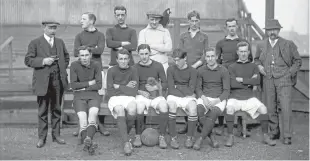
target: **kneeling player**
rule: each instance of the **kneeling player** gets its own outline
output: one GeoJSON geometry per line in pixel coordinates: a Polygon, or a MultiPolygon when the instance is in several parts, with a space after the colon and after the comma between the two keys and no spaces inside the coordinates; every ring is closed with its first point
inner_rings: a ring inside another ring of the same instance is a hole
{"type": "MultiPolygon", "coordinates": [[[[226,117],[227,127],[233,127],[234,119],[234,113],[241,110],[247,112],[253,119],[260,118],[262,128],[263,136],[263,142],[267,144],[272,146],[276,144],[276,142],[270,139],[268,135],[268,117],[267,110],[266,106],[257,99],[253,94],[253,86],[256,86],[260,84],[260,76],[258,68],[255,64],[250,62],[248,58],[249,54],[249,44],[246,42],[241,42],[237,44],[237,52],[239,59],[234,63],[230,65],[228,69],[230,74],[231,82],[231,93],[230,98],[227,103],[226,109],[227,113],[226,117]]],[[[226,145],[230,147],[234,145],[233,128],[228,128],[228,132],[229,136],[226,145]]]]}
{"type": "Polygon", "coordinates": [[[196,85],[197,77],[197,71],[186,63],[187,56],[187,52],[183,51],[179,49],[174,49],[172,57],[177,65],[170,66],[167,71],[168,87],[168,94],[167,101],[169,108],[169,131],[171,138],[170,146],[175,149],[179,148],[179,144],[176,138],[176,116],[177,108],[180,107],[187,113],[188,117],[188,123],[187,138],[185,142],[185,148],[192,148],[193,144],[193,139],[194,133],[196,126],[198,117],[197,116],[197,107],[195,95],[194,93],[196,85]]]}
{"type": "Polygon", "coordinates": [[[135,122],[136,112],[136,106],[135,97],[137,93],[137,87],[138,77],[136,69],[128,65],[130,59],[129,57],[129,53],[126,49],[122,49],[118,51],[116,59],[118,65],[114,66],[108,70],[107,77],[107,93],[110,97],[108,103],[108,107],[116,120],[117,118],[117,124],[122,138],[124,143],[124,151],[126,155],[130,155],[132,152],[132,145],[128,137],[128,132],[131,128],[135,122]]]}
{"type": "Polygon", "coordinates": [[[138,94],[136,97],[137,107],[137,111],[136,138],[133,144],[135,147],[139,147],[142,145],[140,136],[142,133],[142,128],[144,121],[144,116],[147,112],[149,107],[154,108],[159,115],[159,127],[160,131],[159,142],[159,148],[166,148],[167,146],[164,136],[166,134],[166,130],[168,122],[168,106],[164,97],[163,98],[163,93],[167,88],[167,81],[163,65],[160,63],[150,59],[151,50],[149,45],[145,44],[138,45],[138,51],[140,58],[140,60],[135,66],[137,69],[139,77],[139,87],[138,94]],[[155,85],[151,85],[147,83],[150,78],[156,80],[155,85]]]}
{"type": "Polygon", "coordinates": [[[71,87],[74,91],[74,100],[73,105],[77,114],[79,119],[80,129],[79,135],[80,143],[84,142],[85,145],[84,150],[90,150],[93,144],[92,141],[97,128],[96,119],[97,121],[98,114],[101,98],[98,93],[102,86],[102,81],[101,68],[100,64],[92,60],[91,59],[92,55],[89,48],[85,46],[82,46],[78,48],[79,54],[79,59],[71,64],[70,71],[70,75],[71,87]],[[86,116],[88,112],[88,117],[86,116]]]}
{"type": "Polygon", "coordinates": [[[196,92],[198,96],[197,105],[198,120],[203,126],[202,131],[195,143],[192,149],[199,150],[203,141],[207,136],[210,138],[212,147],[216,148],[220,147],[218,143],[215,139],[214,135],[211,134],[217,118],[224,110],[226,105],[226,101],[228,98],[230,90],[230,81],[229,74],[227,70],[224,66],[217,64],[217,56],[214,49],[210,48],[206,53],[205,59],[208,64],[198,69],[198,75],[197,79],[196,92]]]}

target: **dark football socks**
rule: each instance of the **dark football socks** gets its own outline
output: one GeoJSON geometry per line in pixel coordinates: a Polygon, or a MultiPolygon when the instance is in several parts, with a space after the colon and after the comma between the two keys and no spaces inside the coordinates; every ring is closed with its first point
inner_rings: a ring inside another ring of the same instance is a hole
{"type": "Polygon", "coordinates": [[[138,114],[137,117],[135,126],[137,127],[135,127],[136,131],[136,135],[141,135],[143,130],[144,118],[145,115],[143,114],[138,114]]]}
{"type": "Polygon", "coordinates": [[[168,122],[168,112],[166,112],[164,113],[160,112],[159,119],[159,123],[160,135],[164,135],[166,134],[166,130],[168,122]]]}
{"type": "Polygon", "coordinates": [[[188,116],[188,127],[187,136],[193,136],[194,134],[195,129],[197,124],[198,118],[197,116],[188,116]]]}
{"type": "Polygon", "coordinates": [[[125,116],[118,116],[117,121],[117,125],[119,129],[121,137],[124,142],[128,142],[129,141],[128,138],[127,129],[127,125],[125,116]]]}
{"type": "Polygon", "coordinates": [[[175,137],[176,135],[176,113],[173,113],[169,112],[169,122],[168,120],[169,124],[169,133],[171,137],[175,137]]]}

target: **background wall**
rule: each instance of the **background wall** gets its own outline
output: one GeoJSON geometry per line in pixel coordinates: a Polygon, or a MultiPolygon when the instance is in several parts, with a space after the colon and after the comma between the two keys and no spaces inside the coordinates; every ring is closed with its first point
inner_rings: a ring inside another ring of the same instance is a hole
{"type": "Polygon", "coordinates": [[[40,24],[43,18],[52,17],[62,24],[78,24],[82,13],[89,11],[95,13],[97,17],[97,24],[114,24],[113,11],[115,5],[124,5],[128,11],[127,22],[130,24],[146,24],[146,18],[145,13],[150,10],[157,10],[162,12],[169,7],[172,11],[172,17],[186,17],[187,12],[194,9],[198,10],[201,14],[201,18],[215,18],[222,19],[230,17],[237,17],[238,4],[236,0],[0,0],[0,22],[2,25],[11,24],[33,24],[31,25],[40,24]]]}

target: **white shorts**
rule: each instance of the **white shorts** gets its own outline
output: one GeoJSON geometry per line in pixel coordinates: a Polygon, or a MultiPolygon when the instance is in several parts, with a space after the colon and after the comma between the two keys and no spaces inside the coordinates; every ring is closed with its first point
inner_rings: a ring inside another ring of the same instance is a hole
{"type": "Polygon", "coordinates": [[[135,101],[135,97],[131,96],[114,96],[110,98],[108,102],[108,107],[112,115],[115,119],[117,118],[117,114],[114,111],[114,107],[119,106],[123,106],[125,110],[126,109],[127,109],[128,104],[133,101],[135,101]]]}
{"type": "MultiPolygon", "coordinates": [[[[225,110],[225,109],[227,101],[225,100],[222,101],[214,106],[218,107],[222,112],[225,110]]],[[[205,113],[207,113],[209,109],[205,106],[202,99],[200,97],[197,101],[197,105],[200,104],[201,104],[205,107],[206,111],[205,113]]],[[[211,101],[212,101],[216,99],[218,98],[216,98],[206,97],[211,101]]]]}
{"type": "MultiPolygon", "coordinates": [[[[246,100],[228,99],[226,110],[227,114],[233,115],[236,112],[240,110],[246,112],[254,119],[256,119],[259,115],[260,114],[258,111],[259,108],[266,108],[266,106],[260,101],[256,98],[254,97],[247,100],[246,100]]],[[[268,109],[264,110],[267,111],[267,110],[268,109]]]]}
{"type": "Polygon", "coordinates": [[[191,101],[195,101],[196,103],[196,98],[192,97],[179,97],[172,95],[168,95],[167,100],[167,102],[172,101],[176,103],[177,107],[178,107],[182,108],[188,115],[186,108],[188,104],[191,101]]]}
{"type": "Polygon", "coordinates": [[[137,105],[138,104],[144,104],[146,108],[145,109],[144,114],[147,114],[148,113],[148,109],[151,107],[155,109],[156,113],[159,114],[159,110],[157,108],[158,104],[162,101],[166,101],[164,97],[160,96],[153,99],[149,99],[141,95],[137,95],[136,98],[137,105]]]}

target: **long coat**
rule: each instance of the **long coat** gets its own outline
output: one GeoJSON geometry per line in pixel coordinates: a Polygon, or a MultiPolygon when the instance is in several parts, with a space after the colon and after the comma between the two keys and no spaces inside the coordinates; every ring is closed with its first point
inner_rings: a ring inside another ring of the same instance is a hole
{"type": "MultiPolygon", "coordinates": [[[[34,69],[33,74],[32,85],[33,93],[38,96],[42,96],[46,95],[48,87],[49,81],[50,71],[49,66],[43,66],[43,59],[51,56],[49,50],[49,44],[43,35],[31,41],[28,47],[28,51],[25,57],[24,61],[25,65],[34,69]]],[[[70,58],[64,43],[63,40],[55,37],[54,40],[54,44],[57,50],[57,54],[59,58],[58,62],[60,73],[61,81],[64,89],[68,88],[68,82],[67,77],[68,75],[66,69],[68,67],[70,58]]]]}

